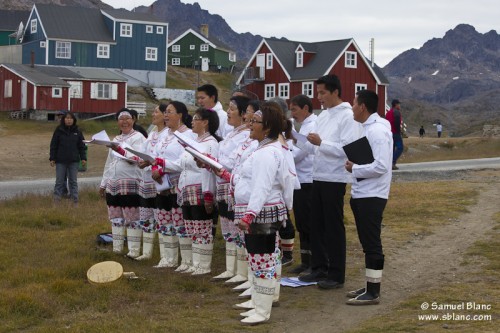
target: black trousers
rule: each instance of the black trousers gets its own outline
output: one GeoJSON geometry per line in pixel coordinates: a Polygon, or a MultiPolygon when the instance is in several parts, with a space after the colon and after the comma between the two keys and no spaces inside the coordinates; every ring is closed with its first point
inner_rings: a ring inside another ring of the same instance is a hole
{"type": "Polygon", "coordinates": [[[293,200],[293,208],[296,228],[299,233],[300,245],[301,253],[305,253],[310,251],[310,224],[311,204],[312,183],[301,183],[301,189],[295,190],[293,200]]]}
{"type": "Polygon", "coordinates": [[[384,257],[381,239],[381,227],[383,216],[383,212],[385,208],[387,201],[386,199],[372,197],[370,198],[363,198],[355,199],[351,198],[350,205],[354,215],[359,239],[365,254],[365,267],[371,269],[378,270],[382,270],[384,265],[384,257]]]}
{"type": "Polygon", "coordinates": [[[312,270],[322,270],[328,272],[328,278],[343,284],[345,280],[346,252],[346,238],[344,222],[344,212],[343,210],[346,187],[345,183],[326,182],[320,181],[313,181],[312,191],[311,220],[310,218],[311,236],[311,250],[312,254],[311,263],[312,270]]]}

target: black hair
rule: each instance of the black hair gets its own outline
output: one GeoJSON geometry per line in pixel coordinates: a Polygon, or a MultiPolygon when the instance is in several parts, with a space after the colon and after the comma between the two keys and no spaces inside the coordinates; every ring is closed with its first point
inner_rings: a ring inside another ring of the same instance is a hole
{"type": "Polygon", "coordinates": [[[393,101],[392,99],[391,105],[393,108],[397,105],[401,103],[400,102],[398,99],[394,99],[393,101]]]}
{"type": "Polygon", "coordinates": [[[248,97],[244,96],[232,96],[229,101],[233,101],[236,105],[240,116],[245,113],[250,100],[248,97]]]}
{"type": "Polygon", "coordinates": [[[254,112],[259,110],[261,104],[259,100],[250,100],[248,103],[249,106],[253,106],[252,107],[254,110],[254,112]]]}
{"type": "Polygon", "coordinates": [[[378,104],[378,98],[377,94],[373,91],[369,90],[361,90],[356,93],[358,106],[364,104],[370,114],[376,113],[377,112],[378,104]]]}
{"type": "Polygon", "coordinates": [[[262,121],[263,129],[269,129],[269,133],[268,133],[267,137],[271,139],[277,139],[279,135],[283,132],[284,128],[284,122],[285,124],[283,113],[281,108],[278,103],[274,102],[266,102],[262,104],[260,111],[262,112],[262,121]]]}
{"type": "Polygon", "coordinates": [[[308,112],[311,113],[313,112],[313,107],[311,99],[308,96],[300,94],[295,96],[290,100],[290,104],[293,104],[298,106],[302,109],[306,106],[308,106],[308,112]]]}
{"type": "Polygon", "coordinates": [[[165,113],[166,110],[168,105],[164,103],[160,103],[158,106],[159,110],[163,113],[165,113]]]}
{"type": "Polygon", "coordinates": [[[339,79],[336,75],[332,74],[328,75],[326,75],[319,78],[316,82],[317,85],[322,84],[324,84],[326,89],[332,93],[336,90],[338,90],[338,96],[340,99],[341,95],[341,84],[339,79]]]}
{"type": "Polygon", "coordinates": [[[192,117],[188,112],[186,105],[184,103],[177,101],[172,101],[168,104],[173,106],[178,114],[181,113],[182,115],[181,119],[182,123],[188,127],[188,128],[192,128],[192,117]]]}
{"type": "Polygon", "coordinates": [[[218,142],[222,141],[222,138],[217,135],[216,132],[218,130],[219,126],[219,118],[216,112],[217,111],[211,110],[213,109],[198,108],[195,113],[195,115],[198,115],[203,120],[208,120],[208,131],[218,142]]]}
{"type": "Polygon", "coordinates": [[[122,108],[118,111],[117,111],[115,115],[117,121],[118,119],[118,118],[121,112],[126,112],[130,113],[131,117],[133,118],[131,110],[127,109],[129,108],[123,107],[125,108],[122,108]]]}
{"type": "Polygon", "coordinates": [[[197,88],[197,91],[200,92],[205,92],[209,97],[213,97],[214,95],[214,102],[217,103],[218,101],[218,92],[217,88],[213,85],[209,84],[205,84],[197,88]]]}

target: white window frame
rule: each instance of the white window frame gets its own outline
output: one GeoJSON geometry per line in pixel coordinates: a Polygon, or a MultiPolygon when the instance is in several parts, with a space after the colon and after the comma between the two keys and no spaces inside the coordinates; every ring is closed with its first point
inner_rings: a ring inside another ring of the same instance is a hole
{"type": "Polygon", "coordinates": [[[157,61],[158,55],[158,48],[150,47],[146,47],[145,50],[145,60],[148,61],[157,61]]]}
{"type": "Polygon", "coordinates": [[[79,99],[83,98],[83,83],[80,81],[67,81],[68,84],[70,84],[69,93],[69,97],[72,98],[79,99]]]}
{"type": "Polygon", "coordinates": [[[203,52],[208,52],[209,50],[209,45],[207,44],[200,44],[200,51],[203,52]]]}
{"type": "Polygon", "coordinates": [[[171,64],[174,66],[179,66],[180,64],[180,58],[170,58],[172,59],[171,64]]]}
{"type": "Polygon", "coordinates": [[[196,46],[193,44],[191,45],[190,46],[190,50],[195,50],[196,46]]]}
{"type": "Polygon", "coordinates": [[[302,94],[305,95],[310,98],[314,98],[314,82],[310,81],[306,82],[302,82],[302,94]]]}
{"type": "Polygon", "coordinates": [[[55,58],[62,59],[71,59],[71,42],[56,41],[55,52],[55,58]]]}
{"type": "Polygon", "coordinates": [[[347,51],[345,53],[345,67],[348,68],[357,68],[357,52],[347,51]]]}
{"type": "Polygon", "coordinates": [[[304,59],[304,52],[302,51],[297,51],[296,56],[296,67],[299,68],[303,67],[304,59]]]}
{"type": "Polygon", "coordinates": [[[153,26],[151,25],[146,25],[146,33],[151,34],[153,33],[153,26]]]}
{"type": "Polygon", "coordinates": [[[46,41],[40,41],[40,48],[46,48],[46,41]]]}
{"type": "Polygon", "coordinates": [[[62,98],[62,90],[64,90],[60,87],[53,87],[52,90],[52,97],[55,98],[62,98]]]}
{"type": "Polygon", "coordinates": [[[157,26],[156,29],[156,33],[159,34],[163,34],[164,32],[163,26],[157,26]]]}
{"type": "Polygon", "coordinates": [[[12,80],[10,79],[4,81],[4,98],[11,98],[12,96],[12,80]]]}
{"type": "Polygon", "coordinates": [[[110,45],[108,44],[97,44],[97,58],[109,59],[110,57],[110,45]]]}
{"type": "Polygon", "coordinates": [[[30,22],[30,32],[32,33],[36,33],[37,31],[37,19],[32,19],[30,22]]]}
{"type": "Polygon", "coordinates": [[[118,84],[111,83],[107,82],[94,82],[92,83],[91,84],[91,89],[90,94],[91,99],[110,100],[117,100],[118,98],[118,84]]]}
{"type": "Polygon", "coordinates": [[[229,55],[229,61],[232,62],[236,62],[236,53],[232,52],[230,52],[229,55]]]}
{"type": "Polygon", "coordinates": [[[268,100],[275,97],[276,95],[276,85],[274,84],[265,84],[264,87],[264,99],[267,100],[268,100]]]}
{"type": "Polygon", "coordinates": [[[357,92],[361,90],[365,90],[368,89],[367,86],[367,84],[356,83],[355,85],[355,89],[354,93],[356,94],[357,92]]]}
{"type": "Polygon", "coordinates": [[[181,46],[178,44],[176,44],[172,46],[172,52],[180,52],[181,50],[181,46]]]}
{"type": "Polygon", "coordinates": [[[273,67],[273,54],[271,53],[267,53],[266,56],[266,69],[272,69],[273,67]]]}
{"type": "Polygon", "coordinates": [[[133,35],[133,25],[128,23],[120,23],[120,37],[132,37],[133,35]]]}
{"type": "Polygon", "coordinates": [[[284,99],[289,99],[290,93],[290,84],[288,83],[279,83],[278,86],[278,97],[284,99]]]}

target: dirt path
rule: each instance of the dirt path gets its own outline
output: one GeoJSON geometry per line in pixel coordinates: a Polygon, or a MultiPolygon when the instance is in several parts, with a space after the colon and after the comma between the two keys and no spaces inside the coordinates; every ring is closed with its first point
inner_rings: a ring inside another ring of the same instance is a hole
{"type": "Polygon", "coordinates": [[[377,306],[354,307],[345,305],[345,292],[363,286],[362,276],[364,272],[360,271],[358,280],[347,281],[344,289],[332,291],[321,291],[314,287],[309,287],[296,289],[288,288],[282,290],[282,307],[273,309],[272,319],[280,321],[279,328],[274,328],[271,332],[301,333],[306,332],[343,332],[355,328],[362,322],[374,316],[390,312],[402,301],[413,294],[450,282],[462,279],[461,272],[465,272],[468,268],[460,266],[463,254],[473,243],[487,235],[494,225],[491,221],[493,214],[499,211],[498,202],[500,195],[500,180],[498,171],[489,171],[485,180],[484,175],[476,175],[469,180],[473,186],[481,189],[477,204],[469,208],[470,212],[461,216],[458,220],[448,221],[439,229],[435,230],[433,234],[412,242],[405,247],[386,255],[386,263],[383,279],[381,304],[377,306]],[[309,300],[312,296],[318,303],[323,305],[321,311],[309,311],[305,308],[300,309],[300,302],[287,307],[289,299],[295,299],[301,295],[309,300]]]}

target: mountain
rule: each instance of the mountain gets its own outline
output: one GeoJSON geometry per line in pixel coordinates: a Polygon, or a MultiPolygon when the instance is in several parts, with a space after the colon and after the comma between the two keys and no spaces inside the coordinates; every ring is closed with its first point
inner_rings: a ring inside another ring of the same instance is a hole
{"type": "MultiPolygon", "coordinates": [[[[420,118],[425,117],[427,122],[447,121],[449,129],[457,135],[463,135],[477,130],[485,123],[500,123],[499,107],[500,103],[500,36],[494,29],[484,34],[478,33],[472,25],[461,24],[446,32],[444,38],[434,38],[428,41],[419,49],[411,49],[400,54],[382,69],[390,82],[389,97],[408,101],[411,109],[415,106],[420,111],[428,109],[428,112],[419,112],[420,118]]],[[[405,120],[419,118],[410,112],[405,120]]],[[[414,122],[412,129],[420,125],[414,122]]]]}
{"type": "Polygon", "coordinates": [[[250,58],[263,37],[259,35],[254,35],[248,32],[244,33],[238,33],[234,31],[220,15],[210,13],[206,10],[202,9],[198,3],[190,4],[185,4],[178,0],[157,0],[152,4],[152,8],[143,6],[135,8],[136,11],[143,12],[151,12],[158,17],[166,20],[169,24],[169,39],[173,40],[181,34],[190,28],[198,32],[201,24],[208,24],[209,28],[209,35],[216,36],[220,41],[229,46],[237,53],[237,60],[246,60],[250,58]]]}

